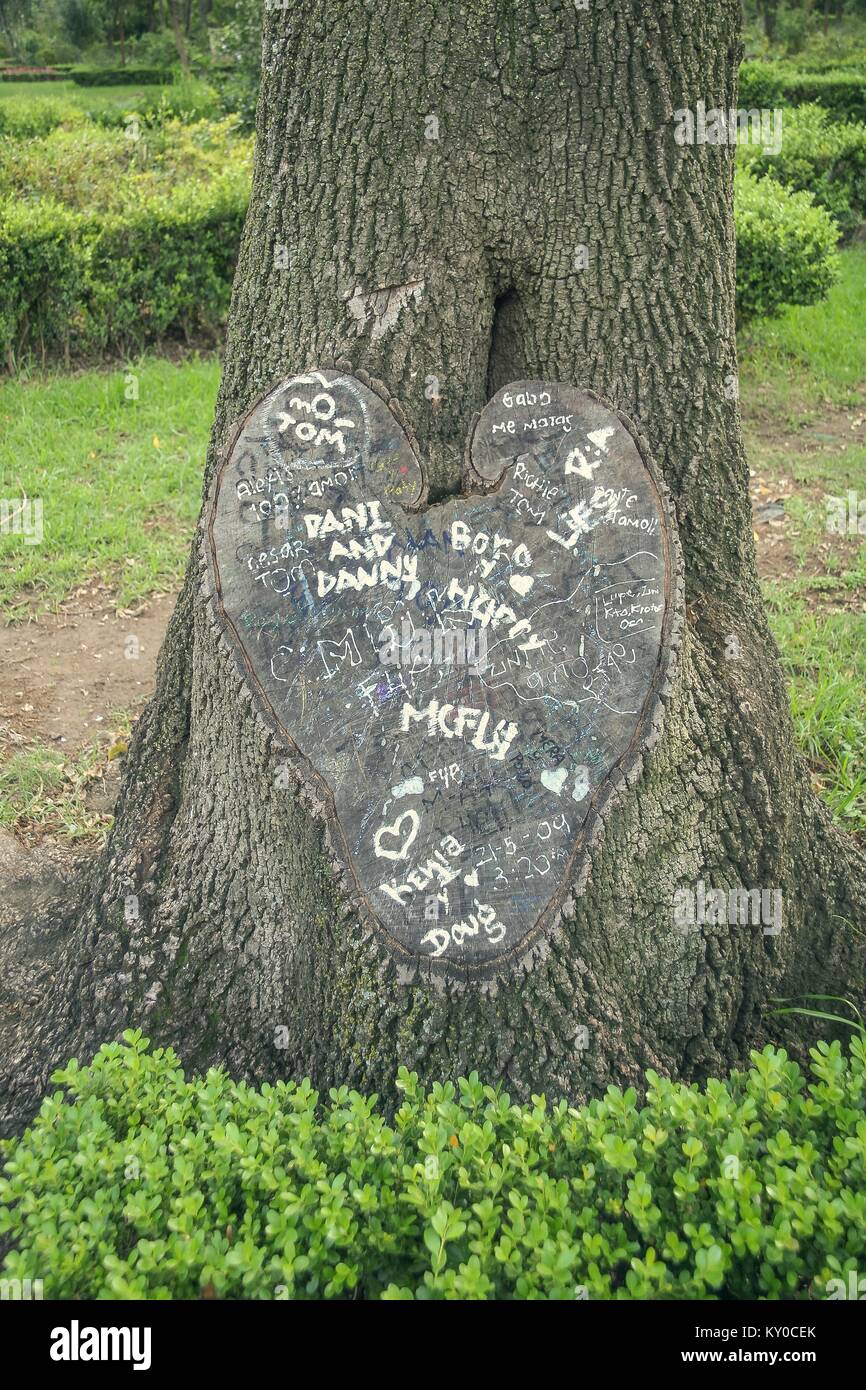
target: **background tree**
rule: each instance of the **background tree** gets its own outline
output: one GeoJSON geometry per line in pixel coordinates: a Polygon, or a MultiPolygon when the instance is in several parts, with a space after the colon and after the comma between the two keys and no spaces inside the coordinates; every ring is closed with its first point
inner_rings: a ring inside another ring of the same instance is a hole
{"type": "Polygon", "coordinates": [[[253,125],[259,85],[261,64],[263,7],[258,0],[239,0],[230,7],[217,0],[210,14],[212,25],[210,32],[214,51],[231,64],[225,73],[215,74],[227,106],[238,113],[247,125],[253,125]]]}
{"type": "Polygon", "coordinates": [[[180,63],[184,72],[188,72],[189,66],[188,38],[191,15],[191,10],[189,6],[184,7],[178,0],[166,0],[166,8],[180,63]]]}
{"type": "Polygon", "coordinates": [[[776,34],[776,24],[778,8],[778,0],[762,0],[760,5],[766,39],[771,43],[775,40],[776,34]]]}
{"type": "Polygon", "coordinates": [[[99,5],[92,0],[61,0],[59,15],[65,37],[80,50],[97,40],[103,31],[99,5]]]}
{"type": "MultiPolygon", "coordinates": [[[[384,382],[404,406],[438,490],[456,487],[469,423],[494,390],[523,375],[589,386],[638,421],[673,494],[685,559],[689,623],[662,740],[609,821],[564,941],[528,974],[503,975],[496,994],[396,982],[394,966],[341,904],[315,816],[274,777],[282,752],[260,722],[202,595],[198,542],[160,660],[157,689],[132,738],[114,829],[91,877],[20,889],[3,911],[5,1122],[28,1115],[54,1064],[134,1024],[177,1046],[190,1066],[217,1062],[258,1079],[287,1074],[387,1091],[399,1062],[432,1079],[475,1069],[521,1093],[584,1095],[611,1082],[634,1083],[647,1065],[691,1077],[727,1070],[765,1033],[768,1000],[811,992],[860,996],[864,857],[817,802],[793,745],[785,688],[759,593],[736,391],[731,148],[677,145],[672,132],[677,109],[736,103],[737,1],[670,0],[586,9],[520,0],[483,0],[471,5],[307,1],[267,13],[254,187],[237,273],[206,485],[237,420],[280,376],[343,356],[384,382]],[[711,886],[781,888],[785,903],[782,934],[719,926],[684,934],[672,921],[674,893],[701,880],[711,886]],[[357,307],[421,281],[424,289],[376,333],[357,307]],[[430,375],[439,379],[441,399],[424,395],[430,375]]],[[[798,1019],[771,1022],[774,1037],[798,1019]]]]}
{"type": "Polygon", "coordinates": [[[18,36],[21,29],[30,20],[33,9],[33,0],[0,0],[0,25],[8,43],[10,54],[15,58],[21,58],[18,36]]]}

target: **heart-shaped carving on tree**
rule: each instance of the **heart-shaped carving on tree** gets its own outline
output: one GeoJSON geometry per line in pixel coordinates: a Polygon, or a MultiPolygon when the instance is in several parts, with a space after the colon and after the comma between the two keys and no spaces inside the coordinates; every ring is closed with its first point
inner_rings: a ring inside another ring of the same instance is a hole
{"type": "Polygon", "coordinates": [[[284,742],[300,778],[325,809],[332,848],[358,906],[405,965],[459,978],[485,978],[529,957],[584,882],[590,845],[615,787],[639,773],[642,750],[657,736],[682,609],[679,551],[664,488],[630,422],[591,393],[556,383],[519,382],[500,390],[475,421],[466,456],[464,494],[427,506],[423,467],[398,408],[369,379],[338,370],[314,370],[283,381],[247,413],[215,477],[208,516],[207,551],[215,610],[263,715],[284,742]]]}

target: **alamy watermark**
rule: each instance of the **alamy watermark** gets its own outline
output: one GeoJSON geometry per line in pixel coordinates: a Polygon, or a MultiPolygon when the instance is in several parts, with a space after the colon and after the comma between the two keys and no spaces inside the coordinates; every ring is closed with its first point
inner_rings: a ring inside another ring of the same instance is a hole
{"type": "Polygon", "coordinates": [[[682,930],[698,930],[702,925],[761,926],[764,936],[777,936],[782,930],[782,889],[743,888],[719,889],[707,888],[701,879],[695,889],[681,888],[674,895],[673,918],[675,925],[682,930]]]}
{"type": "Polygon", "coordinates": [[[21,1301],[42,1300],[44,1296],[44,1284],[41,1278],[34,1279],[4,1278],[0,1280],[0,1301],[21,1301]]]}
{"type": "Polygon", "coordinates": [[[706,103],[700,99],[694,109],[684,107],[674,112],[674,137],[678,145],[723,145],[750,144],[759,145],[766,154],[778,154],[781,149],[783,114],[781,109],[707,108],[706,103]]]}
{"type": "Polygon", "coordinates": [[[150,1369],[151,1363],[152,1329],[148,1327],[132,1326],[82,1326],[78,1319],[72,1319],[69,1327],[61,1325],[51,1329],[50,1360],[57,1362],[129,1362],[134,1371],[150,1369]]]}
{"type": "Polygon", "coordinates": [[[834,1278],[827,1281],[825,1297],[829,1300],[839,1300],[866,1301],[866,1277],[860,1276],[858,1270],[848,1270],[844,1278],[834,1278]]]}
{"type": "Polygon", "coordinates": [[[380,632],[378,652],[380,664],[407,667],[465,667],[475,676],[487,669],[487,635],[484,627],[449,628],[431,627],[416,628],[405,615],[400,623],[400,631],[390,623],[380,632]]]}
{"type": "Polygon", "coordinates": [[[43,539],[43,502],[41,498],[20,498],[8,499],[0,498],[0,534],[22,535],[25,544],[32,545],[40,544],[43,539]]]}
{"type": "Polygon", "coordinates": [[[826,529],[829,534],[848,536],[866,536],[866,497],[860,498],[856,491],[849,489],[845,495],[825,496],[826,512],[826,529]]]}

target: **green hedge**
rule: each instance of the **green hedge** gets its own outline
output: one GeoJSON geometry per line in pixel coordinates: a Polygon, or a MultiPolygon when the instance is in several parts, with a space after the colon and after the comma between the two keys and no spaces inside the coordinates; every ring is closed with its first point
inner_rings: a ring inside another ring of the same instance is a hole
{"type": "Polygon", "coordinates": [[[170,83],[173,79],[171,70],[143,66],[107,67],[89,67],[79,66],[71,69],[69,75],[76,84],[84,87],[127,85],[158,85],[170,83]]]}
{"type": "Polygon", "coordinates": [[[0,203],[0,353],[9,367],[25,351],[91,354],[129,351],[158,341],[168,334],[188,336],[203,329],[215,330],[226,311],[248,195],[247,172],[230,171],[207,185],[189,184],[170,194],[145,200],[140,207],[120,215],[89,215],[73,211],[47,199],[29,206],[13,198],[0,203]]]}
{"type": "Polygon", "coordinates": [[[805,105],[784,114],[781,150],[775,154],[767,153],[755,144],[738,146],[737,162],[757,176],[769,176],[789,189],[811,192],[816,203],[826,209],[836,220],[843,234],[853,232],[866,217],[866,124],[836,120],[820,105],[805,105]]]}
{"type": "Polygon", "coordinates": [[[68,80],[66,73],[59,70],[48,71],[36,69],[19,71],[13,70],[0,70],[0,81],[33,83],[40,82],[63,81],[68,80]]]}
{"type": "Polygon", "coordinates": [[[738,105],[746,109],[786,105],[795,106],[816,102],[839,118],[866,120],[866,71],[854,68],[839,68],[822,71],[802,71],[790,64],[755,61],[747,61],[740,66],[738,105]]]}
{"type": "MultiPolygon", "coordinates": [[[[0,357],[10,368],[26,352],[85,356],[134,350],[173,335],[214,331],[225,315],[248,197],[248,173],[237,167],[207,183],[189,182],[170,194],[143,196],[141,205],[119,213],[82,213],[61,205],[50,197],[28,203],[15,196],[0,200],[0,357]]],[[[740,171],[736,174],[737,308],[740,319],[776,312],[782,305],[809,303],[825,295],[837,274],[837,228],[825,210],[813,206],[810,195],[789,193],[775,182],[740,171]]]]}
{"type": "Polygon", "coordinates": [[[740,65],[738,79],[738,104],[740,108],[767,108],[782,104],[784,76],[790,73],[790,69],[781,64],[756,60],[747,60],[740,65]]]}
{"type": "Polygon", "coordinates": [[[866,120],[866,73],[843,70],[818,73],[796,73],[785,83],[784,94],[786,101],[795,106],[815,102],[819,103],[838,118],[845,118],[862,121],[866,120]]]}
{"type": "Polygon", "coordinates": [[[807,1078],[782,1050],[752,1053],[752,1068],[697,1089],[648,1075],[647,1101],[616,1089],[579,1110],[538,1097],[523,1106],[473,1076],[422,1092],[413,1073],[399,1072],[403,1103],[389,1124],[372,1097],[339,1088],[324,1105],[307,1082],[247,1087],[218,1071],[187,1081],[171,1049],[151,1051],[138,1033],[126,1033],[125,1044],[106,1045],[86,1069],[73,1062],[52,1078],[58,1086],[22,1139],[3,1145],[7,1160],[0,1186],[0,1228],[11,1248],[3,1267],[8,1278],[43,1279],[46,1298],[114,1298],[616,1299],[823,1298],[866,1266],[866,1044],[856,1036],[846,1055],[837,1043],[817,1046],[807,1078]]]}
{"type": "Polygon", "coordinates": [[[810,193],[790,192],[770,178],[758,179],[741,167],[734,174],[734,207],[737,247],[736,293],[737,312],[740,320],[776,313],[784,304],[808,304],[823,298],[838,277],[839,260],[835,249],[840,230],[828,212],[814,204],[810,193]]]}

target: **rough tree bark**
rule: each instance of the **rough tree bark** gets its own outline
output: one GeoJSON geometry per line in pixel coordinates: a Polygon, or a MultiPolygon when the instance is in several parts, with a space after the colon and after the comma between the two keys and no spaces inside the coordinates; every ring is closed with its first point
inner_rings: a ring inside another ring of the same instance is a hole
{"type": "MultiPolygon", "coordinates": [[[[512,1091],[585,1096],[610,1083],[636,1083],[647,1065],[688,1078],[726,1070],[765,1034],[767,1001],[811,990],[859,998],[865,969],[856,931],[866,894],[865,860],[817,802],[794,749],[782,675],[759,595],[736,392],[731,148],[677,145],[673,134],[676,109],[735,105],[738,0],[637,0],[586,9],[540,0],[305,2],[267,12],[254,186],[233,295],[223,375],[205,480],[246,408],[283,375],[343,358],[384,382],[403,405],[440,493],[456,486],[469,422],[496,388],[525,376],[591,387],[640,424],[674,498],[684,556],[689,618],[663,738],[610,819],[563,944],[530,972],[506,977],[496,993],[397,984],[393,963],[365,941],[328,872],[320,824],[272,775],[280,750],[259,720],[205,602],[198,537],[160,660],[157,691],[134,731],[112,835],[92,875],[44,899],[20,883],[5,908],[4,1124],[26,1119],[54,1064],[134,1025],[177,1047],[189,1067],[217,1063],[257,1080],[299,1074],[386,1092],[400,1062],[432,1079],[471,1071],[505,1079],[512,1091]],[[749,927],[680,931],[671,918],[674,892],[703,880],[707,885],[782,888],[785,926],[776,938],[749,927]],[[137,894],[141,919],[125,923],[124,900],[137,894]]],[[[772,1020],[773,1038],[793,1020],[772,1020]]]]}

